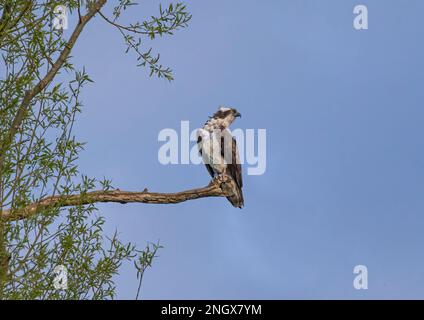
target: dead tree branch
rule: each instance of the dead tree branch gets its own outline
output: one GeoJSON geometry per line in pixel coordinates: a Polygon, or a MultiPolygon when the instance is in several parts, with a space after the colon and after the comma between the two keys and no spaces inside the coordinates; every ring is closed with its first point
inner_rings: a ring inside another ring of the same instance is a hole
{"type": "Polygon", "coordinates": [[[130,203],[163,204],[174,204],[196,199],[210,197],[224,197],[229,195],[233,189],[231,184],[235,182],[230,178],[219,181],[215,179],[209,185],[205,187],[174,193],[158,193],[145,190],[141,192],[136,192],[116,190],[106,191],[95,191],[82,194],[50,196],[28,205],[26,207],[15,210],[5,210],[0,214],[0,218],[11,221],[25,219],[50,208],[57,207],[61,208],[66,207],[109,202],[125,204],[130,203]]]}

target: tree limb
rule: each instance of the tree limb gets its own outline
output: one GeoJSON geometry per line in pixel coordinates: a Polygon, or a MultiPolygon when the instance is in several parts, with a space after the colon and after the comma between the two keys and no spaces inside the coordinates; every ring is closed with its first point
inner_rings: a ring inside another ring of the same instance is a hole
{"type": "Polygon", "coordinates": [[[4,210],[0,215],[1,219],[14,221],[28,218],[49,208],[56,207],[66,207],[109,202],[125,204],[130,203],[163,204],[174,204],[196,199],[210,197],[223,197],[228,196],[232,188],[231,184],[235,182],[228,178],[220,181],[215,179],[206,187],[189,190],[176,193],[156,193],[145,190],[141,192],[136,192],[116,190],[108,191],[94,191],[83,194],[50,196],[28,205],[26,207],[15,210],[4,210]]]}

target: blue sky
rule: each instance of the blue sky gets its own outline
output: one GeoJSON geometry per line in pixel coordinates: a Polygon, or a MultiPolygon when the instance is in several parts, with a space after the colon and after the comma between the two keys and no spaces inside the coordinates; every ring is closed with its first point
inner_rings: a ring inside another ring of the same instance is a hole
{"type": "MultiPolygon", "coordinates": [[[[76,128],[77,137],[89,143],[80,158],[81,171],[91,176],[112,178],[115,186],[123,190],[177,191],[206,185],[210,179],[204,166],[186,165],[162,166],[157,159],[159,131],[165,128],[179,129],[180,121],[189,119],[191,127],[201,126],[219,105],[235,106],[244,116],[233,128],[265,128],[267,132],[267,172],[261,176],[245,176],[245,209],[235,209],[224,199],[203,199],[175,205],[98,205],[107,220],[107,231],[120,230],[121,238],[144,247],[147,241],[160,241],[165,247],[151,269],[146,274],[141,295],[146,299],[317,299],[424,298],[424,226],[423,107],[424,47],[422,43],[424,1],[410,0],[400,5],[399,1],[303,0],[192,1],[187,5],[193,16],[188,28],[152,43],[161,54],[162,62],[174,69],[175,81],[171,83],[148,77],[148,70],[136,68],[135,56],[125,53],[120,33],[98,17],[86,29],[73,53],[75,63],[85,68],[95,82],[84,90],[85,108],[76,128]],[[359,4],[368,5],[370,30],[358,31],[353,28],[353,7],[359,4]],[[368,266],[368,290],[355,290],[352,285],[354,265],[368,266]]],[[[133,267],[126,264],[117,278],[118,298],[135,298],[137,283],[133,267]]],[[[157,1],[146,0],[130,10],[125,19],[136,21],[157,12],[157,1]]]]}

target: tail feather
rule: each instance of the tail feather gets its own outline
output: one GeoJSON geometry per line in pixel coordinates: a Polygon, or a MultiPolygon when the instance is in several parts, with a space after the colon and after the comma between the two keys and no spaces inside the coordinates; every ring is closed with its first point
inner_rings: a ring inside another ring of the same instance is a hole
{"type": "Polygon", "coordinates": [[[238,184],[231,176],[225,175],[225,182],[220,185],[221,189],[228,195],[226,197],[228,200],[233,206],[241,209],[244,205],[244,199],[241,187],[238,184]]]}
{"type": "Polygon", "coordinates": [[[241,209],[244,205],[244,199],[243,194],[241,188],[240,188],[237,186],[231,196],[227,196],[227,198],[229,201],[233,206],[241,209]]]}

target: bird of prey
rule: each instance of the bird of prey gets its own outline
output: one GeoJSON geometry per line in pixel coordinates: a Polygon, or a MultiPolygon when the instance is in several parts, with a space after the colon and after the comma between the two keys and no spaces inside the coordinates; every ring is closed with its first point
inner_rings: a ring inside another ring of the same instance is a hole
{"type": "Polygon", "coordinates": [[[229,176],[234,181],[232,191],[232,195],[226,197],[234,207],[242,208],[244,204],[244,200],[242,190],[243,185],[242,178],[242,171],[237,147],[236,140],[231,134],[229,127],[237,117],[241,117],[241,115],[236,109],[232,108],[221,107],[214,114],[197,133],[197,144],[204,163],[212,178],[219,179],[225,176],[229,176]]]}

